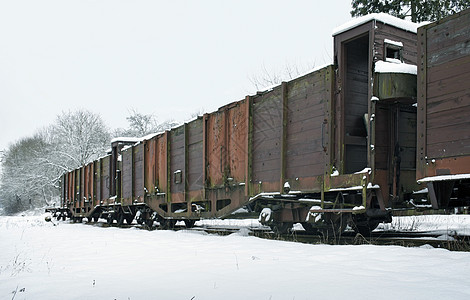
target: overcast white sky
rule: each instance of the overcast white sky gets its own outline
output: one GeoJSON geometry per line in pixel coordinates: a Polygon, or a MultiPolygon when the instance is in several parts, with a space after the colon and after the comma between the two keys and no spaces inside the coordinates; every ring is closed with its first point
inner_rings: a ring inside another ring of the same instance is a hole
{"type": "Polygon", "coordinates": [[[54,122],[56,116],[63,111],[84,108],[100,114],[110,128],[126,127],[129,110],[135,109],[142,113],[153,113],[162,121],[172,118],[178,121],[188,120],[191,114],[202,109],[208,113],[225,104],[242,99],[255,91],[249,76],[260,73],[264,65],[269,70],[281,70],[287,65],[320,66],[332,61],[332,29],[350,20],[350,0],[306,1],[244,1],[152,1],[86,0],[78,1],[26,0],[22,1],[0,0],[0,150],[22,137],[29,136],[41,128],[54,122]]]}

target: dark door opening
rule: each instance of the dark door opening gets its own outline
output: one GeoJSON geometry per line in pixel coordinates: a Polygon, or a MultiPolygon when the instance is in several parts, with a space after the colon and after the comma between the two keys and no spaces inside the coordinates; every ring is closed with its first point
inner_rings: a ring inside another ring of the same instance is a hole
{"type": "Polygon", "coordinates": [[[367,132],[365,116],[368,112],[369,64],[369,37],[368,34],[357,38],[344,44],[344,49],[346,57],[346,63],[344,89],[344,142],[345,146],[344,165],[344,172],[348,174],[360,171],[367,167],[367,132]]]}

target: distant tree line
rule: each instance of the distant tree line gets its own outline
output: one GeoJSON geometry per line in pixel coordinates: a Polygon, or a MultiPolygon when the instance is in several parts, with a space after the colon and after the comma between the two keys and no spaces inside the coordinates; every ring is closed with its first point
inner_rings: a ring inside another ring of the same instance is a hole
{"type": "Polygon", "coordinates": [[[59,202],[60,188],[60,179],[62,174],[91,162],[105,155],[110,146],[111,139],[118,136],[126,136],[141,137],[151,133],[162,131],[176,125],[174,121],[166,121],[158,124],[156,117],[152,114],[142,114],[135,110],[131,110],[127,119],[129,126],[125,129],[110,130],[99,115],[86,110],[79,110],[72,112],[65,112],[58,116],[53,124],[39,131],[31,137],[25,137],[20,139],[0,153],[1,172],[0,177],[0,212],[7,214],[15,213],[38,207],[42,207],[59,202]]]}

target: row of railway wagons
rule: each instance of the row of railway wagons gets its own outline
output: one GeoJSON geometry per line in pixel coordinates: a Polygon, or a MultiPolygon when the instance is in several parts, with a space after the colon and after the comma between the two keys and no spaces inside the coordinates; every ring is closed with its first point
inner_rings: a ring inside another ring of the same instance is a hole
{"type": "Polygon", "coordinates": [[[262,223],[278,231],[286,231],[295,223],[301,223],[306,230],[338,235],[348,223],[356,231],[367,233],[381,222],[391,222],[391,213],[428,208],[439,209],[467,206],[470,201],[470,12],[467,10],[445,19],[422,27],[384,14],[374,14],[354,20],[334,31],[334,64],[330,65],[223,107],[168,131],[141,139],[114,139],[109,155],[63,175],[61,209],[57,213],[73,220],[106,218],[109,223],[138,222],[151,226],[157,222],[164,228],[172,228],[177,221],[184,221],[188,228],[201,218],[225,218],[237,213],[257,215],[262,223]]]}

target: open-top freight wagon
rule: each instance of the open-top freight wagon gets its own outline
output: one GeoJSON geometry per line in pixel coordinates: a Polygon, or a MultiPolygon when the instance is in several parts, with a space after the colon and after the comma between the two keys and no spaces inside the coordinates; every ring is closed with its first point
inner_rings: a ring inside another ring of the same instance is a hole
{"type": "MultiPolygon", "coordinates": [[[[307,231],[321,231],[329,235],[340,233],[347,224],[363,234],[375,228],[379,222],[390,222],[392,209],[408,209],[423,205],[427,199],[424,187],[431,188],[430,198],[433,208],[446,208],[454,202],[443,199],[451,189],[451,183],[427,179],[444,171],[470,173],[468,159],[469,119],[448,124],[462,126],[452,137],[461,143],[452,146],[453,152],[441,151],[435,140],[448,131],[434,131],[436,121],[450,115],[439,113],[450,107],[456,110],[470,106],[468,84],[432,84],[453,73],[453,66],[444,67],[432,57],[436,47],[430,39],[436,27],[446,34],[446,44],[452,47],[455,35],[458,43],[469,42],[468,11],[437,24],[431,24],[421,29],[418,39],[416,24],[382,14],[375,14],[356,19],[334,31],[334,65],[330,65],[223,107],[171,130],[138,140],[117,139],[112,142],[112,150],[109,155],[64,175],[62,181],[62,207],[75,220],[105,218],[111,223],[115,220],[120,224],[134,221],[152,226],[156,220],[164,228],[172,228],[177,221],[184,221],[188,228],[201,218],[225,218],[240,212],[258,215],[261,222],[280,232],[286,231],[295,223],[301,223],[307,231]],[[445,104],[445,98],[431,99],[433,91],[449,95],[445,88],[460,87],[445,104]],[[463,37],[445,26],[456,23],[463,37]],[[431,184],[421,184],[416,181],[416,167],[420,179],[431,184]],[[453,102],[456,96],[462,101],[460,106],[453,102]],[[451,162],[456,163],[455,167],[445,167],[451,162]],[[419,77],[417,106],[417,71],[419,77]],[[443,67],[447,75],[439,75],[443,67]],[[420,70],[415,66],[420,60],[420,70]]],[[[469,51],[456,63],[467,66],[459,69],[459,80],[469,79],[469,51]]],[[[468,197],[458,203],[468,205],[468,197]]],[[[457,185],[465,189],[468,184],[457,185]]]]}

